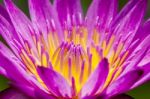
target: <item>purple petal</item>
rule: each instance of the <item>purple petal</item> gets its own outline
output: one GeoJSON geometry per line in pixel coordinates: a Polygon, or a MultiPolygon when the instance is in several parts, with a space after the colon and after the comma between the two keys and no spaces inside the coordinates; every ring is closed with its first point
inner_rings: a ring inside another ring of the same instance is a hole
{"type": "Polygon", "coordinates": [[[112,97],[110,97],[108,98],[108,97],[104,95],[103,97],[103,95],[90,97],[88,98],[84,98],[86,99],[135,99],[130,96],[125,94],[120,94],[112,97]]]}
{"type": "Polygon", "coordinates": [[[1,67],[0,68],[0,75],[2,75],[6,77],[7,77],[7,73],[5,69],[1,67]]]}
{"type": "MultiPolygon", "coordinates": [[[[150,46],[149,41],[150,43],[150,27],[149,29],[150,25],[150,20],[149,20],[145,22],[143,26],[142,25],[136,34],[133,40],[133,42],[138,39],[140,41],[136,44],[136,48],[133,53],[135,53],[140,50],[141,50],[146,47],[149,47],[150,46]]],[[[146,55],[140,63],[140,65],[143,65],[149,62],[150,62],[149,60],[150,56],[150,48],[147,53],[146,54],[146,55]]]]}
{"type": "Polygon", "coordinates": [[[144,72],[143,77],[142,75],[141,79],[140,79],[130,88],[132,89],[150,80],[150,63],[148,63],[142,66],[141,67],[141,68],[144,72]]]}
{"type": "Polygon", "coordinates": [[[8,72],[5,73],[7,73],[6,77],[7,77],[13,81],[19,82],[22,83],[26,83],[27,85],[28,81],[26,81],[25,77],[24,79],[22,72],[24,71],[20,68],[17,67],[19,66],[15,66],[16,64],[11,62],[11,61],[4,56],[0,53],[0,58],[1,56],[0,61],[0,65],[1,65],[3,69],[6,69],[4,70],[8,72]]]}
{"type": "Polygon", "coordinates": [[[29,2],[29,7],[31,18],[34,24],[38,26],[36,27],[42,32],[46,33],[48,32],[47,30],[48,26],[47,26],[49,21],[51,21],[53,14],[52,16],[53,11],[52,13],[52,9],[51,5],[52,6],[50,2],[48,1],[50,0],[41,0],[43,1],[39,0],[31,0],[27,1],[29,2]]]}
{"type": "Polygon", "coordinates": [[[150,25],[150,19],[146,21],[142,27],[141,25],[141,27],[136,34],[134,38],[134,40],[139,39],[142,41],[144,39],[150,34],[150,27],[149,29],[150,25]]]}
{"type": "Polygon", "coordinates": [[[139,51],[143,51],[144,48],[147,48],[147,50],[146,54],[143,58],[138,65],[141,66],[146,64],[150,62],[150,42],[149,44],[150,40],[150,33],[148,36],[143,39],[143,40],[135,50],[134,52],[139,51]]]}
{"type": "Polygon", "coordinates": [[[12,57],[15,61],[15,59],[19,62],[15,54],[2,42],[0,42],[0,51],[1,53],[4,52],[6,53],[2,53],[6,56],[9,55],[11,59],[12,57]]]}
{"type": "Polygon", "coordinates": [[[17,34],[13,27],[5,18],[0,15],[0,31],[1,35],[5,40],[10,47],[12,48],[16,55],[18,54],[17,50],[14,48],[16,47],[14,47],[12,42],[14,41],[12,40],[18,40],[16,41],[21,42],[19,39],[17,34]]]}
{"type": "Polygon", "coordinates": [[[1,4],[0,7],[0,15],[2,15],[6,20],[7,18],[7,21],[11,23],[11,21],[9,15],[6,10],[1,4]]]}
{"type": "Polygon", "coordinates": [[[14,27],[18,34],[20,34],[23,39],[28,41],[33,49],[35,48],[34,43],[32,39],[31,31],[33,34],[33,30],[32,25],[29,19],[20,9],[16,7],[14,3],[13,4],[12,0],[4,0],[5,5],[8,13],[10,17],[14,27]]]}
{"type": "Polygon", "coordinates": [[[130,96],[125,94],[121,94],[110,98],[111,99],[135,99],[130,96]]]}
{"type": "Polygon", "coordinates": [[[56,97],[51,94],[47,93],[45,93],[45,92],[41,90],[35,89],[34,92],[35,90],[35,95],[36,99],[58,99],[56,97]]]}
{"type": "Polygon", "coordinates": [[[2,67],[4,71],[5,69],[6,73],[4,74],[8,74],[5,76],[7,77],[13,81],[20,82],[20,83],[29,84],[27,78],[28,78],[26,72],[23,68],[18,58],[6,47],[1,43],[0,44],[0,63],[1,69],[2,67]]]}
{"type": "Polygon", "coordinates": [[[129,90],[132,85],[142,76],[143,72],[144,71],[137,69],[139,70],[135,70],[131,71],[120,77],[116,80],[110,84],[106,90],[106,94],[108,97],[113,96],[117,94],[120,94],[125,92],[129,90]]]}
{"type": "Polygon", "coordinates": [[[115,42],[116,42],[120,39],[123,41],[125,41],[127,38],[127,40],[124,45],[125,46],[124,50],[129,46],[138,29],[140,25],[142,20],[145,13],[146,8],[147,0],[130,0],[118,15],[114,22],[112,26],[113,32],[111,33],[116,33],[113,35],[120,36],[120,38],[119,37],[117,38],[115,42]]]}
{"type": "Polygon", "coordinates": [[[46,36],[47,38],[46,33],[50,32],[50,30],[56,30],[61,38],[60,38],[61,40],[63,36],[62,33],[60,25],[55,9],[54,9],[49,1],[50,0],[29,0],[29,8],[32,21],[34,24],[34,25],[37,29],[38,30],[43,33],[43,34],[46,39],[46,36]]]}
{"type": "Polygon", "coordinates": [[[11,82],[10,85],[11,86],[12,86],[19,89],[20,90],[24,93],[28,95],[28,96],[35,97],[37,97],[35,98],[39,97],[38,99],[41,99],[40,97],[45,97],[45,96],[49,95],[50,96],[48,91],[42,86],[40,82],[38,82],[36,78],[32,76],[28,76],[27,79],[31,84],[32,85],[29,85],[22,83],[11,82]]]}
{"type": "Polygon", "coordinates": [[[145,56],[140,63],[140,65],[144,65],[150,62],[150,49],[149,49],[146,54],[145,56]]]}
{"type": "Polygon", "coordinates": [[[38,87],[40,91],[41,89],[42,91],[43,86],[42,88],[39,83],[38,84],[36,80],[34,80],[35,78],[30,75],[28,75],[26,71],[23,69],[19,59],[4,45],[1,42],[0,44],[0,67],[1,65],[0,69],[0,73],[6,77],[11,80],[11,84],[16,87],[20,89],[21,90],[25,91],[28,95],[32,96],[35,94],[32,94],[35,87],[38,87]],[[35,86],[32,86],[33,85],[35,86]],[[24,90],[25,89],[27,90],[24,90]]]}
{"type": "MultiPolygon", "coordinates": [[[[31,97],[27,96],[23,93],[22,93],[19,91],[13,88],[10,88],[5,90],[1,92],[0,93],[0,99],[31,99],[31,97]]],[[[32,99],[33,99],[33,98],[32,97],[32,99]]]]}
{"type": "Polygon", "coordinates": [[[55,0],[54,3],[54,5],[58,13],[58,15],[59,19],[63,26],[64,24],[65,26],[65,22],[68,22],[66,23],[71,25],[73,24],[78,24],[76,25],[81,24],[82,18],[82,9],[81,5],[80,0],[55,0]]]}
{"type": "Polygon", "coordinates": [[[14,61],[18,64],[21,64],[20,60],[18,58],[6,45],[1,42],[0,43],[0,53],[2,53],[2,56],[3,54],[6,58],[7,56],[9,60],[14,61]],[[4,52],[6,53],[3,53],[4,52]]]}
{"type": "Polygon", "coordinates": [[[107,30],[110,26],[111,21],[112,22],[116,15],[117,14],[118,2],[117,0],[93,0],[89,8],[86,16],[87,20],[87,23],[88,27],[92,29],[93,27],[93,26],[97,25],[101,27],[99,28],[102,29],[107,30]]]}
{"type": "Polygon", "coordinates": [[[33,86],[29,86],[25,84],[16,82],[10,82],[10,86],[16,88],[25,94],[31,97],[35,97],[34,90],[35,90],[33,86]]]}
{"type": "Polygon", "coordinates": [[[28,33],[29,33],[28,25],[31,25],[30,21],[24,14],[24,13],[13,4],[12,0],[4,0],[5,5],[10,17],[15,28],[18,32],[27,34],[28,33]]]}
{"type": "Polygon", "coordinates": [[[150,35],[146,37],[143,41],[144,42],[139,43],[141,44],[137,46],[129,57],[126,61],[130,63],[125,67],[124,73],[128,72],[129,71],[138,66],[140,66],[144,65],[149,62],[149,59],[146,58],[149,52],[148,52],[150,45],[149,40],[150,42],[150,35]]]}
{"type": "Polygon", "coordinates": [[[48,68],[40,67],[38,67],[37,70],[41,78],[47,86],[49,88],[50,92],[57,96],[67,97],[71,97],[71,88],[68,83],[64,78],[64,77],[61,76],[61,75],[54,71],[48,68]]]}
{"type": "Polygon", "coordinates": [[[105,82],[106,79],[108,74],[108,69],[109,71],[108,67],[108,63],[107,59],[103,59],[99,64],[97,68],[90,76],[88,80],[84,86],[83,87],[81,91],[81,98],[85,97],[86,95],[86,97],[94,94],[100,89],[101,89],[101,88],[105,82]]]}
{"type": "Polygon", "coordinates": [[[146,73],[148,74],[143,75],[143,77],[134,84],[130,89],[131,90],[147,82],[150,80],[150,73],[146,73]]]}

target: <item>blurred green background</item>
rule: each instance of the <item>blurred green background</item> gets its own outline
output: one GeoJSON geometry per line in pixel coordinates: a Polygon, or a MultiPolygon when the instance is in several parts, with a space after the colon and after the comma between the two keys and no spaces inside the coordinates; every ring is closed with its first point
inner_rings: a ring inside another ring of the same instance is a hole
{"type": "MultiPolygon", "coordinates": [[[[136,99],[150,99],[150,82],[148,82],[142,85],[137,88],[135,88],[135,89],[128,92],[127,94],[128,94],[135,98],[136,99]]],[[[14,0],[14,1],[18,7],[22,10],[29,16],[28,9],[27,0],[14,0]]],[[[0,91],[1,91],[9,87],[8,82],[8,80],[4,77],[0,76],[0,91]]],[[[92,0],[81,0],[84,12],[86,12],[87,9],[92,0]]],[[[125,5],[128,0],[119,0],[119,7],[120,9],[125,5]]],[[[150,0],[149,1],[148,6],[147,10],[148,9],[146,14],[145,19],[148,19],[150,16],[150,0]]],[[[2,0],[0,0],[0,3],[2,3],[2,0]]],[[[1,36],[0,38],[1,40],[1,36]]]]}

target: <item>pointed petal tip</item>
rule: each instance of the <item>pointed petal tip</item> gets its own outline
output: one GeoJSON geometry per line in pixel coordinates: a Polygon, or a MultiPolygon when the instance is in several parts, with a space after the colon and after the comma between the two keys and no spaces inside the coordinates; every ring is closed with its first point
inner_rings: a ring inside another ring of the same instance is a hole
{"type": "Polygon", "coordinates": [[[100,64],[97,66],[102,65],[106,68],[108,68],[109,63],[107,58],[103,58],[99,63],[100,64]]]}
{"type": "Polygon", "coordinates": [[[71,89],[66,79],[61,75],[53,70],[49,68],[41,67],[43,66],[38,66],[37,69],[39,75],[45,84],[48,88],[51,93],[56,96],[67,97],[71,97],[71,89]]]}
{"type": "Polygon", "coordinates": [[[41,66],[37,66],[37,71],[42,72],[44,72],[44,70],[47,69],[41,66]]]}
{"type": "Polygon", "coordinates": [[[89,97],[97,92],[101,89],[104,84],[108,74],[109,69],[108,62],[107,58],[103,58],[99,63],[97,67],[92,74],[91,73],[87,81],[83,87],[81,91],[81,96],[82,98],[86,98],[89,99],[86,97],[89,97]],[[101,76],[102,75],[104,76],[101,76]]]}
{"type": "Polygon", "coordinates": [[[105,61],[103,62],[108,63],[108,59],[104,57],[102,61],[105,61]]]}
{"type": "Polygon", "coordinates": [[[108,86],[110,87],[108,87],[106,92],[109,97],[123,93],[129,91],[127,90],[131,90],[130,89],[134,83],[136,83],[142,76],[143,72],[144,71],[138,68],[136,69],[135,69],[131,71],[130,71],[116,79],[111,85],[108,86]]]}

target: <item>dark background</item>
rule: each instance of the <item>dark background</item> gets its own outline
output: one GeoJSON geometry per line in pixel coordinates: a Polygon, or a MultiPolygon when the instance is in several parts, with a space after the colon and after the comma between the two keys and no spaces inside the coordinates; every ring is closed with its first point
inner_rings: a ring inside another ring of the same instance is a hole
{"type": "MultiPolygon", "coordinates": [[[[135,88],[135,89],[128,92],[126,93],[128,94],[135,98],[136,99],[150,99],[150,82],[148,82],[142,85],[137,88],[135,88]]],[[[17,5],[20,9],[21,8],[29,17],[28,9],[27,0],[14,0],[14,1],[17,5]]],[[[8,84],[8,80],[5,78],[1,76],[0,77],[0,91],[1,91],[9,87],[8,84]]],[[[82,2],[82,4],[84,12],[86,12],[87,9],[92,0],[81,0],[82,2]]],[[[150,16],[150,0],[149,1],[147,9],[147,12],[145,16],[145,19],[148,19],[150,16]]],[[[119,7],[120,9],[125,5],[128,0],[119,0],[119,7]]],[[[2,0],[0,0],[0,3],[2,3],[2,0]]]]}

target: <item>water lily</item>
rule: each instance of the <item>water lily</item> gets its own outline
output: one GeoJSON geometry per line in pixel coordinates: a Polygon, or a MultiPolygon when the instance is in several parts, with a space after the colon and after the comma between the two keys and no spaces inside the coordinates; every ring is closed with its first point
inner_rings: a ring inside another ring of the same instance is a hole
{"type": "Polygon", "coordinates": [[[119,12],[118,7],[118,0],[93,0],[87,11],[86,15],[83,14],[80,0],[54,0],[54,4],[47,0],[28,0],[29,5],[30,19],[10,0],[4,0],[5,7],[0,6],[0,32],[7,44],[7,47],[2,41],[0,44],[0,74],[6,77],[10,80],[10,88],[0,93],[0,99],[23,99],[21,98],[29,99],[97,99],[117,99],[132,98],[122,93],[124,93],[142,84],[150,79],[150,27],[150,20],[144,21],[144,17],[146,9],[147,0],[129,0],[127,4],[119,12]]]}

